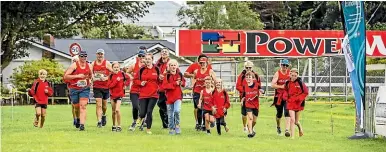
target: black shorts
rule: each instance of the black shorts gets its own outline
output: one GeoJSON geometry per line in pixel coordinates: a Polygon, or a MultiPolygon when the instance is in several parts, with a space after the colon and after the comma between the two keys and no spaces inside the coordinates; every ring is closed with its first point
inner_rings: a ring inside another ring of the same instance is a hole
{"type": "Polygon", "coordinates": [[[286,101],[282,100],[280,105],[276,105],[278,98],[279,97],[275,97],[274,100],[275,107],[277,112],[276,114],[276,118],[282,118],[283,114],[284,111],[284,116],[286,117],[290,117],[289,112],[289,110],[287,108],[286,101]]]}
{"type": "Polygon", "coordinates": [[[212,111],[208,110],[203,110],[203,112],[204,116],[207,112],[208,114],[213,116],[212,111]]]}
{"type": "Polygon", "coordinates": [[[251,108],[246,108],[246,112],[252,112],[253,115],[257,117],[258,117],[259,111],[259,109],[251,108]]]}
{"type": "Polygon", "coordinates": [[[93,88],[94,98],[102,98],[103,100],[107,100],[109,97],[110,96],[109,89],[95,88],[93,88]]]}
{"type": "Polygon", "coordinates": [[[36,102],[35,107],[35,108],[39,107],[45,109],[47,109],[47,104],[37,104],[36,102]]]}
{"type": "Polygon", "coordinates": [[[193,100],[194,108],[197,109],[198,109],[198,106],[197,106],[199,102],[200,97],[200,93],[194,93],[193,96],[193,100]]]}
{"type": "Polygon", "coordinates": [[[119,97],[115,99],[112,99],[113,102],[117,102],[119,99],[122,103],[122,99],[123,98],[119,97]]]}
{"type": "Polygon", "coordinates": [[[245,105],[245,101],[244,101],[242,106],[241,107],[241,112],[242,116],[246,116],[246,111],[247,113],[245,105]]]}

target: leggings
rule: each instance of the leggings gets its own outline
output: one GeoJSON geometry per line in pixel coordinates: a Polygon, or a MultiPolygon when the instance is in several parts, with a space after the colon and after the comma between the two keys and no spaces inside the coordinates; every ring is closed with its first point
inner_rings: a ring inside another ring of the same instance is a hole
{"type": "Polygon", "coordinates": [[[225,128],[226,127],[226,123],[223,115],[222,117],[218,118],[216,118],[216,125],[218,134],[221,135],[221,126],[222,124],[225,128]]]}
{"type": "Polygon", "coordinates": [[[277,112],[276,114],[276,118],[282,118],[283,114],[284,111],[284,116],[286,117],[290,117],[289,112],[289,111],[286,106],[286,101],[282,100],[280,105],[276,105],[276,103],[278,99],[276,96],[274,99],[275,107],[277,112]]]}
{"type": "Polygon", "coordinates": [[[140,111],[139,102],[139,94],[135,93],[130,93],[130,99],[132,103],[132,116],[134,121],[138,119],[139,111],[140,111]]]}
{"type": "Polygon", "coordinates": [[[146,115],[146,119],[147,129],[151,129],[152,123],[153,118],[152,117],[153,110],[156,104],[158,99],[156,98],[144,98],[142,99],[138,99],[141,101],[139,102],[140,108],[140,118],[143,119],[144,119],[146,115]]]}

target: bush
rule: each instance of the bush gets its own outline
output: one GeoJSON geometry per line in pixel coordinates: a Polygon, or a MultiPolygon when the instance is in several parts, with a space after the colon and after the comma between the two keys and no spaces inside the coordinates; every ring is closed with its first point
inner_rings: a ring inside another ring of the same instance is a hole
{"type": "Polygon", "coordinates": [[[12,79],[11,81],[18,90],[23,91],[24,91],[33,84],[33,81],[38,78],[38,72],[40,69],[44,69],[48,72],[47,79],[50,83],[63,83],[62,78],[64,73],[64,69],[62,65],[57,62],[53,60],[45,59],[41,59],[43,60],[38,60],[30,62],[26,62],[24,65],[20,66],[17,68],[13,69],[14,71],[11,77],[12,79]]]}

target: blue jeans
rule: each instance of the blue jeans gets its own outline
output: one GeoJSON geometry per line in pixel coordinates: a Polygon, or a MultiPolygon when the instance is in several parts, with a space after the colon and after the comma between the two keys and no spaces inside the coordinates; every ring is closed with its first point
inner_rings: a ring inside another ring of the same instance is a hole
{"type": "Polygon", "coordinates": [[[167,104],[167,110],[169,126],[169,129],[175,129],[176,125],[179,125],[180,123],[180,116],[181,104],[181,100],[176,100],[174,104],[167,104]]]}

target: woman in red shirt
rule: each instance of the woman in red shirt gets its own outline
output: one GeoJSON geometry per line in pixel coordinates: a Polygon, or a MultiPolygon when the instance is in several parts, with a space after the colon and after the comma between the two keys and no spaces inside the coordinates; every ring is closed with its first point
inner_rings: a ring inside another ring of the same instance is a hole
{"type": "Polygon", "coordinates": [[[112,100],[111,104],[112,106],[112,118],[113,122],[112,131],[114,131],[121,132],[122,130],[121,125],[120,127],[121,121],[120,107],[122,98],[123,97],[125,96],[125,92],[124,88],[130,84],[130,79],[124,72],[120,71],[120,66],[118,62],[114,62],[112,65],[113,71],[108,82],[108,87],[110,90],[110,97],[112,100]]]}
{"type": "Polygon", "coordinates": [[[244,92],[241,104],[245,104],[247,115],[248,133],[249,131],[248,137],[251,138],[255,136],[254,126],[255,126],[259,111],[259,102],[260,88],[259,90],[261,84],[254,80],[255,75],[253,72],[249,72],[247,73],[246,74],[246,78],[247,84],[248,85],[244,86],[244,92]]]}
{"type": "Polygon", "coordinates": [[[92,70],[92,66],[88,63],[87,62],[87,54],[85,51],[81,51],[79,55],[79,61],[74,63],[69,67],[64,76],[64,79],[69,81],[70,82],[69,86],[70,90],[70,97],[72,101],[76,108],[76,111],[79,111],[79,116],[80,121],[79,122],[78,121],[76,126],[80,131],[84,131],[85,129],[84,125],[86,120],[87,110],[86,112],[86,107],[88,103],[89,99],[90,87],[90,81],[93,76],[92,70]]]}
{"type": "Polygon", "coordinates": [[[216,110],[214,106],[213,98],[212,91],[213,93],[212,84],[212,79],[210,76],[206,76],[204,80],[205,80],[205,88],[202,90],[201,91],[198,105],[197,105],[203,112],[203,113],[205,120],[205,128],[207,132],[207,134],[211,134],[210,129],[212,127],[214,127],[214,121],[213,112],[217,111],[216,110]],[[211,126],[209,126],[209,123],[211,123],[211,126]]]}
{"type": "Polygon", "coordinates": [[[294,139],[295,133],[295,125],[298,127],[299,131],[299,137],[303,136],[303,129],[299,121],[301,112],[304,108],[305,102],[305,100],[308,95],[308,89],[306,85],[302,82],[300,78],[298,78],[298,72],[296,68],[292,68],[294,69],[291,69],[291,74],[290,81],[287,82],[285,87],[286,87],[288,95],[287,104],[287,108],[289,111],[290,118],[290,122],[291,138],[294,139]]]}
{"type": "Polygon", "coordinates": [[[31,89],[28,90],[29,95],[33,97],[36,103],[35,106],[36,117],[34,122],[34,126],[37,127],[40,119],[40,128],[42,128],[44,124],[45,120],[46,112],[48,101],[48,97],[51,96],[52,96],[53,92],[52,88],[51,88],[49,83],[46,80],[47,75],[47,71],[43,69],[42,69],[40,70],[39,71],[39,78],[35,80],[31,88],[31,89]]]}
{"type": "Polygon", "coordinates": [[[141,68],[135,77],[134,80],[135,85],[140,85],[139,101],[140,109],[140,121],[141,125],[146,115],[146,122],[147,132],[148,134],[152,134],[151,130],[152,122],[153,118],[152,117],[152,113],[155,105],[156,105],[159,95],[158,97],[158,92],[160,80],[159,75],[160,77],[160,72],[158,68],[157,67],[153,65],[153,55],[151,54],[146,54],[145,59],[145,66],[141,68]]]}
{"type": "Polygon", "coordinates": [[[214,105],[215,107],[214,116],[216,119],[216,125],[218,134],[221,135],[221,125],[223,125],[225,129],[226,132],[230,131],[228,130],[230,129],[226,126],[225,117],[224,117],[227,110],[228,109],[230,108],[230,103],[228,94],[224,88],[223,90],[222,84],[222,80],[220,79],[216,79],[215,83],[215,87],[216,87],[212,94],[213,94],[214,105]]]}
{"type": "Polygon", "coordinates": [[[165,90],[167,108],[168,122],[168,126],[170,130],[168,134],[173,135],[174,133],[179,134],[181,133],[180,126],[180,114],[182,95],[182,87],[185,87],[185,80],[181,73],[178,69],[178,62],[174,59],[173,59],[168,62],[167,67],[167,72],[163,81],[163,86],[165,90]]]}

